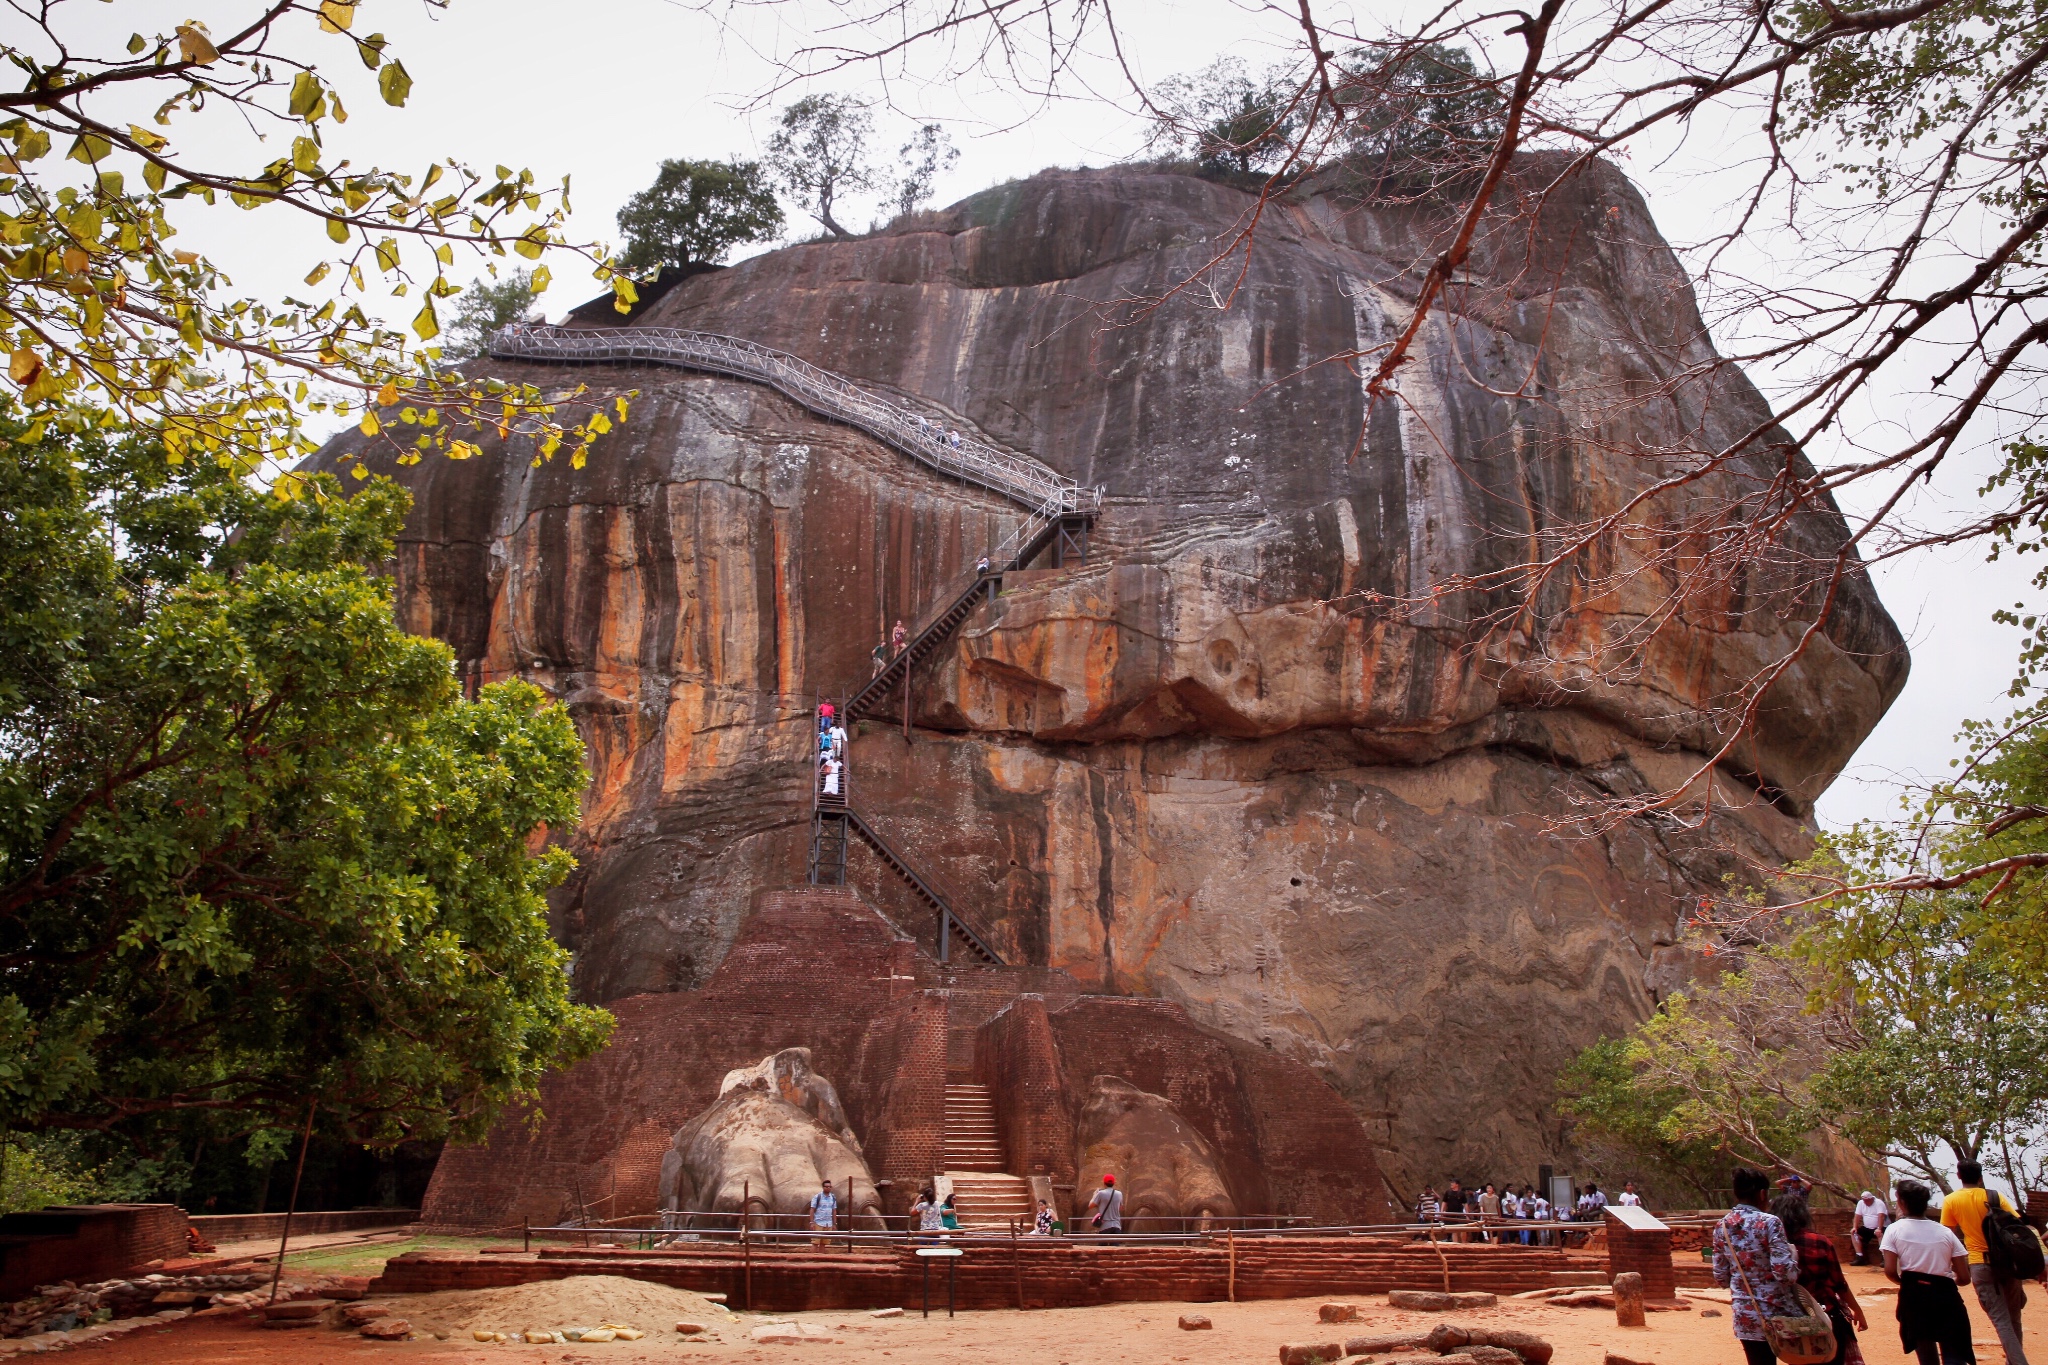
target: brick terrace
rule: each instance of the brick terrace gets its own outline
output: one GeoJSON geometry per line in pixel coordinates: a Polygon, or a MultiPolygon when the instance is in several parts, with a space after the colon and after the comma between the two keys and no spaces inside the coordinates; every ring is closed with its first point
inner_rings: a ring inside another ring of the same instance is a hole
{"type": "MultiPolygon", "coordinates": [[[[1548,1287],[1606,1269],[1606,1258],[1568,1250],[1506,1246],[1399,1243],[1366,1237],[1211,1237],[1202,1243],[1092,1242],[1059,1238],[965,1243],[957,1268],[957,1305],[966,1309],[1072,1307],[1136,1301],[1216,1302],[1231,1297],[1234,1253],[1236,1298],[1246,1300],[1375,1293],[1399,1288],[1510,1293],[1548,1287]]],[[[550,1248],[536,1252],[469,1255],[423,1252],[393,1258],[369,1290],[376,1295],[476,1289],[593,1274],[617,1275],[727,1296],[731,1307],[773,1312],[920,1306],[924,1265],[909,1246],[852,1250],[755,1250],[750,1266],[734,1243],[674,1251],[550,1248]]],[[[945,1267],[932,1265],[933,1291],[943,1303],[945,1267]]]]}

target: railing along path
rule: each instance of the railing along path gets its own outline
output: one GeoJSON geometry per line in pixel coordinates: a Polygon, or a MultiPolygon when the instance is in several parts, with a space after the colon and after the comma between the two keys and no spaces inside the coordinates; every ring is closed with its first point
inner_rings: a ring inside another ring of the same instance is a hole
{"type": "MultiPolygon", "coordinates": [[[[1026,526],[1094,510],[1101,502],[1101,489],[1088,490],[1031,457],[946,429],[942,423],[789,353],[728,335],[662,327],[567,328],[535,324],[512,324],[492,336],[492,356],[555,363],[647,363],[734,376],[764,383],[818,414],[858,428],[938,472],[1000,494],[1027,510],[1026,526]]],[[[1002,550],[1030,539],[1023,526],[992,557],[1002,558],[1002,550]]]]}

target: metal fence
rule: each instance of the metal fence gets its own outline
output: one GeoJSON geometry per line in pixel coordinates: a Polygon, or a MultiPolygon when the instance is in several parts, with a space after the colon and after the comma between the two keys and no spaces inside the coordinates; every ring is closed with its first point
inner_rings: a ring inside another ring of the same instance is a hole
{"type": "Polygon", "coordinates": [[[722,334],[659,327],[567,328],[536,324],[513,324],[491,337],[492,356],[557,363],[647,363],[735,376],[765,383],[812,411],[863,430],[938,472],[993,491],[1018,503],[1038,519],[1091,510],[1101,503],[1101,489],[1087,490],[1039,461],[947,428],[943,422],[785,352],[722,334]]]}

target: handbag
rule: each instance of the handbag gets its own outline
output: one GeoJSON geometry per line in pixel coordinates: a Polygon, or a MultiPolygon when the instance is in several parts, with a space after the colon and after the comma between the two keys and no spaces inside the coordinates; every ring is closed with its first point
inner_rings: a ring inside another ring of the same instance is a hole
{"type": "Polygon", "coordinates": [[[1758,1304],[1768,1344],[1779,1361],[1787,1365],[1826,1365],[1836,1356],[1838,1345],[1832,1323],[1817,1300],[1801,1285],[1792,1285],[1805,1311],[1802,1316],[1770,1316],[1760,1311],[1765,1300],[1753,1289],[1737,1259],[1735,1272],[1752,1301],[1758,1304]]]}

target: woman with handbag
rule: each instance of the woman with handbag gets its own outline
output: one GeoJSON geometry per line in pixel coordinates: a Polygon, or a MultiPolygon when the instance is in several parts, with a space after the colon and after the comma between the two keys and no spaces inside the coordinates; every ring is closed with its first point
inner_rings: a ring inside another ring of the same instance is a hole
{"type": "Polygon", "coordinates": [[[1907,1179],[1895,1187],[1900,1216],[1886,1231],[1880,1244],[1886,1277],[1900,1287],[1896,1314],[1905,1351],[1918,1354],[1920,1365],[1975,1365],[1970,1322],[1957,1286],[1970,1278],[1967,1248],[1955,1233],[1926,1216],[1932,1193],[1921,1183],[1907,1179]]]}
{"type": "Polygon", "coordinates": [[[1864,1358],[1855,1332],[1868,1329],[1868,1322],[1844,1274],[1832,1239],[1815,1230],[1808,1202],[1802,1195],[1784,1194],[1773,1203],[1772,1211],[1779,1219],[1800,1261],[1799,1283],[1822,1308],[1832,1327],[1838,1350],[1827,1365],[1864,1365],[1864,1358]]]}
{"type": "Polygon", "coordinates": [[[1733,1329],[1750,1365],[1774,1365],[1777,1355],[1766,1327],[1766,1318],[1801,1316],[1805,1310],[1797,1289],[1799,1261],[1778,1218],[1763,1209],[1769,1190],[1768,1176],[1749,1168],[1737,1168],[1732,1181],[1737,1203],[1716,1225],[1713,1234],[1715,1283],[1731,1290],[1733,1329]]]}

